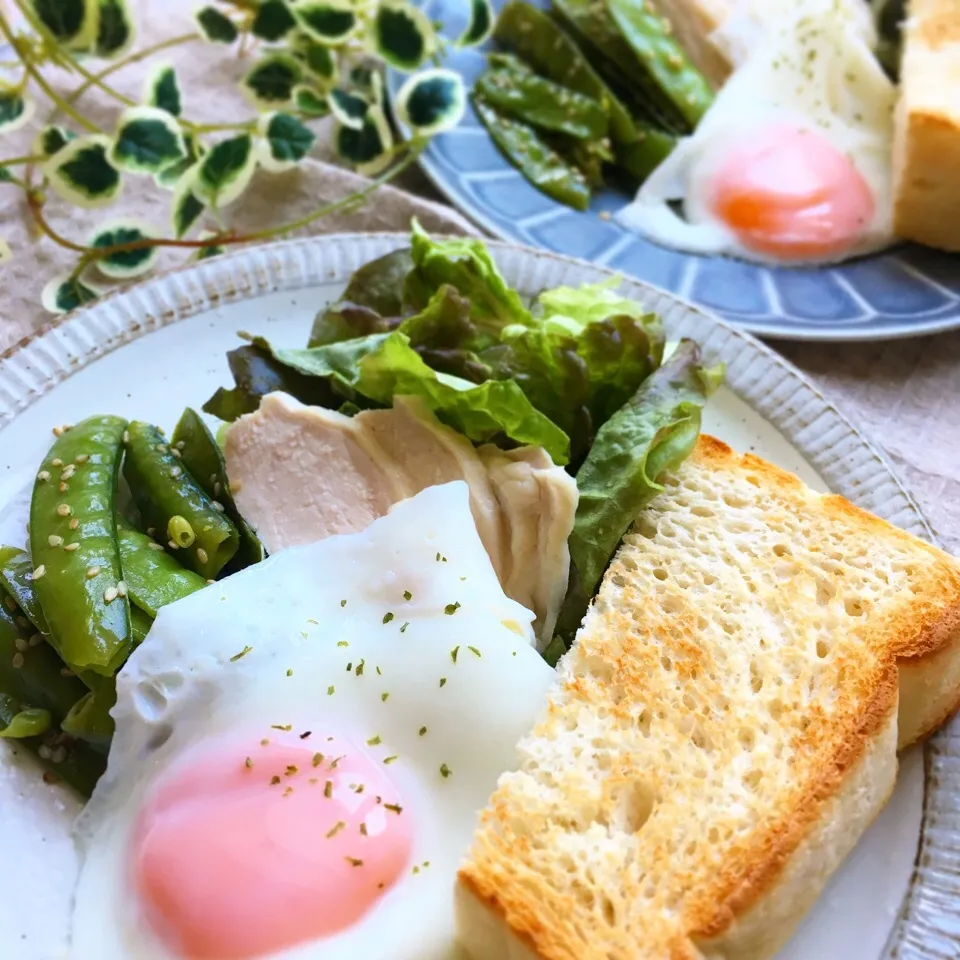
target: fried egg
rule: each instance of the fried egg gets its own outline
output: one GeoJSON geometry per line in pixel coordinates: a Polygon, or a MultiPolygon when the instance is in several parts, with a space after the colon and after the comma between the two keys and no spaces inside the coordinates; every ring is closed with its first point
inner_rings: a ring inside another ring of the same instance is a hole
{"type": "Polygon", "coordinates": [[[883,248],[893,242],[892,219],[891,151],[895,90],[872,54],[860,23],[839,0],[814,0],[763,33],[763,38],[726,84],[692,136],[687,137],[643,185],[634,201],[616,215],[621,224],[659,243],[694,253],[731,255],[754,261],[793,264],[834,262],[883,248]]]}
{"type": "Polygon", "coordinates": [[[474,526],[465,482],[426,489],[362,531],[290,549],[161,610],[151,632],[118,677],[115,735],[106,772],[78,823],[78,839],[84,858],[75,898],[71,957],[75,960],[252,960],[256,958],[354,960],[445,960],[455,956],[452,890],[458,864],[498,776],[515,763],[515,743],[532,726],[555,674],[533,648],[532,614],[504,595],[474,526]]]}

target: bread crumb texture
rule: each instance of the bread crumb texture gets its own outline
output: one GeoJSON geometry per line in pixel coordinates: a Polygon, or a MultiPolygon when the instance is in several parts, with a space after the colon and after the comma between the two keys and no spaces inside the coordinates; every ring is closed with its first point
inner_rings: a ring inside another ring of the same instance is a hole
{"type": "Polygon", "coordinates": [[[775,952],[889,795],[895,778],[898,718],[901,746],[928,733],[956,709],[960,672],[960,567],[953,559],[835,496],[820,496],[791,475],[751,455],[740,457],[716,439],[702,437],[694,454],[635,524],[609,570],[573,650],[562,660],[547,710],[532,733],[519,744],[518,771],[502,776],[459,877],[460,930],[474,958],[562,960],[666,960],[670,958],[762,958],[775,952]]]}

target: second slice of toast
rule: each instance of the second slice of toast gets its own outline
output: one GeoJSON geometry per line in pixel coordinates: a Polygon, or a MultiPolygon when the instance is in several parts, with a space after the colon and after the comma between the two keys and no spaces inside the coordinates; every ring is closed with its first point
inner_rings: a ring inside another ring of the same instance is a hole
{"type": "Polygon", "coordinates": [[[704,436],[693,454],[635,524],[610,568],[573,648],[562,661],[546,714],[519,747],[519,770],[504,776],[486,809],[458,882],[458,921],[463,943],[474,960],[767,960],[782,945],[885,802],[895,784],[897,749],[932,732],[957,709],[960,698],[960,565],[949,556],[836,497],[818,495],[793,476],[753,456],[740,457],[720,442],[704,436]]]}

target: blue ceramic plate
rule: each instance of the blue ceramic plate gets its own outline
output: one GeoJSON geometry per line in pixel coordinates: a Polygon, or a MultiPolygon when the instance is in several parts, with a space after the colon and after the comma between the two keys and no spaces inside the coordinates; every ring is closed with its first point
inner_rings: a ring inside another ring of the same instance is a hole
{"type": "MultiPolygon", "coordinates": [[[[876,340],[927,334],[960,327],[960,258],[909,245],[833,268],[771,268],[724,258],[696,256],[664,248],[628,232],[604,217],[630,200],[627,195],[610,189],[596,195],[588,212],[575,212],[535,190],[500,154],[470,106],[460,127],[435,138],[422,158],[422,166],[441,192],[476,224],[496,236],[594,262],[652,283],[765,337],[817,340],[876,340]]],[[[431,18],[442,23],[447,37],[458,37],[466,23],[467,0],[427,0],[424,6],[431,18]]],[[[452,50],[444,65],[460,72],[470,88],[486,63],[483,49],[452,50]]],[[[405,76],[391,71],[387,86],[394,97],[405,76]]]]}

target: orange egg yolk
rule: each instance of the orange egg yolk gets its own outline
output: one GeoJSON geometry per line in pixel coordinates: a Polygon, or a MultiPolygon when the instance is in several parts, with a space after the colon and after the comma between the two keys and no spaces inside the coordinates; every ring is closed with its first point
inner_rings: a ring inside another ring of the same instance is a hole
{"type": "Polygon", "coordinates": [[[144,920],[165,947],[186,958],[257,958],[306,941],[330,936],[355,923],[378,902],[403,873],[411,859],[414,834],[412,817],[382,764],[344,737],[312,734],[306,741],[293,732],[262,739],[217,741],[193,750],[161,780],[138,820],[132,846],[132,876],[144,920]]]}
{"type": "Polygon", "coordinates": [[[874,215],[874,200],[869,186],[850,158],[817,132],[779,124],[763,131],[759,136],[729,153],[709,184],[709,206],[747,249],[782,259],[819,259],[843,254],[853,247],[874,215]]]}

